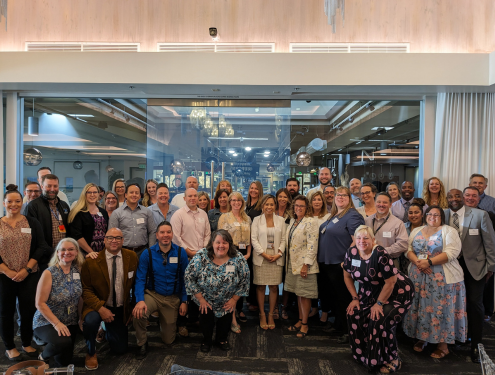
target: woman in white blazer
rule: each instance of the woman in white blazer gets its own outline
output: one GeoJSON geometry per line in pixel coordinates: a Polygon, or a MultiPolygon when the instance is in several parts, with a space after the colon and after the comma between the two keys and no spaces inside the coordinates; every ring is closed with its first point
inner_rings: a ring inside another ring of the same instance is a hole
{"type": "Polygon", "coordinates": [[[260,308],[260,328],[265,329],[275,329],[274,312],[277,304],[278,294],[278,286],[282,281],[283,268],[285,261],[284,255],[285,251],[285,246],[286,226],[284,218],[279,216],[275,215],[276,205],[276,201],[274,195],[265,195],[262,200],[261,207],[263,213],[259,216],[255,217],[251,229],[251,241],[253,249],[253,260],[254,284],[257,285],[257,297],[260,308]],[[269,287],[269,316],[267,325],[265,312],[263,307],[264,303],[265,292],[267,284],[269,287]]]}
{"type": "Polygon", "coordinates": [[[286,233],[287,252],[286,275],[284,287],[286,291],[295,293],[298,299],[299,321],[294,325],[289,327],[289,331],[298,332],[297,337],[302,338],[306,336],[308,332],[308,318],[311,307],[311,298],[318,298],[317,279],[317,275],[319,271],[317,259],[319,230],[318,223],[314,218],[310,217],[309,201],[305,196],[299,195],[294,199],[292,208],[293,216],[286,233]]]}

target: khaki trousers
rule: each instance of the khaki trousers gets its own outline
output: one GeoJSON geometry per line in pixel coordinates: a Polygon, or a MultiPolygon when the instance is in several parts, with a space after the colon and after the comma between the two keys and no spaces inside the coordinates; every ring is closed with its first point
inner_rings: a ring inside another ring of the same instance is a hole
{"type": "Polygon", "coordinates": [[[148,319],[152,312],[158,311],[159,315],[160,328],[162,341],[166,344],[170,344],[174,341],[176,334],[176,325],[180,301],[179,297],[175,295],[169,296],[163,296],[153,291],[145,290],[144,301],[147,307],[147,311],[140,320],[133,317],[133,325],[136,331],[137,346],[143,346],[147,341],[147,329],[146,327],[148,319]]]}

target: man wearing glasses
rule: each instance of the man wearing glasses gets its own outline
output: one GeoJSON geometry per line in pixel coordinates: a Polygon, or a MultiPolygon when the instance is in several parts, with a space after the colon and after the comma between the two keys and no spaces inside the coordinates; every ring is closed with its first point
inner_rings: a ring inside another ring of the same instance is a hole
{"type": "Polygon", "coordinates": [[[173,236],[172,225],[167,221],[163,221],[158,225],[156,233],[157,243],[141,254],[136,279],[135,294],[137,303],[133,311],[133,324],[135,329],[138,348],[136,359],[141,360],[145,358],[148,351],[147,332],[146,327],[150,314],[155,311],[159,312],[161,339],[166,344],[172,344],[176,336],[176,327],[178,314],[185,316],[187,312],[187,295],[184,280],[185,270],[189,263],[186,251],[172,242],[173,236]]]}
{"type": "Polygon", "coordinates": [[[83,288],[83,307],[82,316],[84,337],[86,341],[88,351],[85,361],[85,367],[89,370],[96,370],[98,366],[96,351],[96,338],[101,321],[105,321],[106,339],[109,344],[111,353],[119,355],[126,352],[128,348],[128,331],[127,326],[132,318],[132,312],[133,302],[131,298],[131,290],[134,285],[138,263],[138,258],[135,252],[122,248],[124,239],[122,231],[117,228],[112,228],[105,234],[105,250],[100,252],[96,259],[87,258],[81,270],[81,276],[83,288]]]}
{"type": "Polygon", "coordinates": [[[39,183],[37,182],[29,182],[25,185],[25,189],[24,193],[25,197],[25,201],[22,206],[21,210],[21,214],[25,216],[25,211],[28,204],[30,202],[37,198],[41,195],[41,187],[39,183]]]}
{"type": "Polygon", "coordinates": [[[485,282],[489,280],[495,270],[495,233],[487,212],[476,208],[469,207],[464,205],[463,192],[457,189],[451,189],[447,194],[448,207],[445,211],[445,221],[458,232],[462,245],[459,261],[464,273],[464,281],[466,289],[468,324],[468,329],[471,339],[471,358],[473,362],[480,363],[478,345],[482,340],[484,314],[483,295],[485,282]]]}

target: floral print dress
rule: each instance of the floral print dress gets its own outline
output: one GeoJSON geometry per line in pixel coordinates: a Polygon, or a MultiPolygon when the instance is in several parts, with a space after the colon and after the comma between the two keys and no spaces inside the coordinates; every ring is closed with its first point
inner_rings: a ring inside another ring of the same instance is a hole
{"type": "Polygon", "coordinates": [[[397,324],[401,322],[407,311],[411,306],[414,294],[414,286],[410,279],[395,268],[393,261],[383,247],[376,245],[369,259],[363,261],[356,247],[348,248],[343,265],[343,269],[348,272],[357,283],[359,287],[357,291],[359,298],[360,310],[355,309],[352,313],[347,315],[347,321],[353,358],[360,363],[370,368],[387,364],[398,358],[398,351],[396,331],[397,324]],[[383,306],[384,315],[375,321],[370,319],[371,309],[378,299],[386,280],[394,276],[398,276],[393,291],[388,299],[383,306]]]}
{"type": "MultiPolygon", "coordinates": [[[[430,266],[432,273],[428,275],[420,271],[412,262],[409,271],[409,277],[413,281],[416,294],[412,306],[404,321],[403,329],[407,336],[431,343],[444,343],[453,344],[456,340],[464,342],[466,338],[467,325],[465,305],[466,295],[464,281],[447,285],[442,265],[430,266]]],[[[437,233],[431,236],[427,242],[421,231],[417,233],[412,243],[413,249],[417,256],[423,251],[427,250],[429,258],[433,258],[443,252],[443,241],[441,228],[437,233]]]]}
{"type": "Polygon", "coordinates": [[[239,251],[236,257],[230,258],[227,262],[222,265],[218,266],[208,257],[206,249],[200,249],[192,259],[186,269],[184,276],[187,294],[192,296],[192,300],[199,306],[200,304],[194,294],[201,293],[204,298],[212,307],[213,312],[218,319],[227,313],[223,308],[224,304],[235,295],[243,297],[249,295],[250,275],[249,268],[245,259],[239,251]]]}

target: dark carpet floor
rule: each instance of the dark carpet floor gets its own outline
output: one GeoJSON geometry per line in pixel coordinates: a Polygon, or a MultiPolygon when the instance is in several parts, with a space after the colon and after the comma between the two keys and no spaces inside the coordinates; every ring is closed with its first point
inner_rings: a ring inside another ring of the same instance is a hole
{"type": "MultiPolygon", "coordinates": [[[[368,374],[367,370],[353,361],[348,345],[337,344],[337,335],[325,332],[321,327],[312,324],[307,338],[300,339],[287,330],[288,323],[277,321],[277,329],[265,331],[260,328],[257,313],[248,313],[248,323],[241,323],[242,331],[238,336],[231,332],[229,339],[233,349],[225,352],[215,347],[207,355],[199,351],[202,336],[197,328],[190,328],[190,336],[186,338],[178,338],[174,344],[166,345],[161,342],[157,324],[153,322],[149,329],[150,352],[145,360],[140,361],[134,360],[134,353],[137,347],[133,331],[129,333],[130,352],[120,357],[109,354],[108,344],[104,343],[98,346],[99,369],[93,373],[122,375],[133,374],[169,374],[172,363],[194,368],[258,375],[295,374],[312,375],[354,374],[368,374]]],[[[436,347],[430,344],[423,353],[415,353],[412,348],[414,341],[401,333],[399,337],[400,355],[404,362],[403,366],[399,373],[406,374],[481,374],[481,366],[471,362],[469,355],[469,346],[449,346],[451,353],[443,359],[433,359],[429,355],[436,347]]],[[[485,323],[484,345],[489,356],[495,359],[495,321],[485,323]]],[[[76,373],[90,372],[84,369],[85,345],[81,334],[76,344],[74,362],[76,373]]],[[[5,371],[12,363],[2,354],[0,361],[0,372],[5,371]]],[[[16,345],[20,349],[20,340],[16,336],[16,345]]],[[[5,350],[2,343],[0,350],[5,350]]]]}

